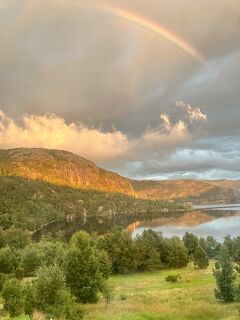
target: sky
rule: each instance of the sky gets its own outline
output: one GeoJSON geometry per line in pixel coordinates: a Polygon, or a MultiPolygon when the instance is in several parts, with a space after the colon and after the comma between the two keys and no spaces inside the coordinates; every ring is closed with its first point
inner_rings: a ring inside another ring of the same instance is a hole
{"type": "Polygon", "coordinates": [[[0,148],[37,147],[65,149],[93,161],[100,166],[128,177],[140,179],[240,179],[240,0],[146,0],[9,0],[0,0],[0,148]]]}

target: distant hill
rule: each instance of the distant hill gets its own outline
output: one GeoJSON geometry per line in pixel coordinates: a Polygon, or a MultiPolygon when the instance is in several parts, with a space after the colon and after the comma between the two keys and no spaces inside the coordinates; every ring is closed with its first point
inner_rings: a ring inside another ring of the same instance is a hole
{"type": "Polygon", "coordinates": [[[205,180],[205,182],[209,183],[209,184],[225,188],[229,188],[235,191],[239,197],[240,191],[240,180],[228,180],[224,179],[222,180],[205,180]]]}
{"type": "Polygon", "coordinates": [[[199,204],[224,203],[230,203],[238,200],[240,192],[240,182],[224,180],[215,181],[179,180],[157,181],[151,181],[145,180],[141,181],[128,179],[117,174],[100,168],[90,161],[67,151],[43,149],[33,149],[19,148],[21,149],[0,150],[0,176],[7,177],[17,177],[30,180],[35,180],[49,183],[53,185],[68,187],[81,190],[87,190],[111,193],[118,193],[140,199],[157,200],[177,200],[178,202],[199,204]]]}
{"type": "Polygon", "coordinates": [[[162,199],[162,200],[171,199],[184,202],[196,204],[225,203],[231,203],[237,201],[238,195],[232,187],[225,185],[217,184],[217,182],[213,183],[209,181],[185,180],[149,181],[143,180],[139,181],[135,180],[130,180],[134,190],[138,197],[149,199],[153,199],[157,200],[162,199]]]}

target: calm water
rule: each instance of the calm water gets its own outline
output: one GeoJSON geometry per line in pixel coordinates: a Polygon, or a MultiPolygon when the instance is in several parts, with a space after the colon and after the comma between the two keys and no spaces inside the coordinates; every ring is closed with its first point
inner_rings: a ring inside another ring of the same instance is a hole
{"type": "Polygon", "coordinates": [[[165,237],[177,236],[181,237],[187,232],[191,232],[200,237],[205,237],[209,235],[213,236],[220,241],[222,241],[223,237],[229,234],[233,237],[240,236],[240,205],[231,205],[218,208],[214,206],[202,206],[201,210],[197,210],[186,214],[180,218],[160,219],[151,220],[139,221],[128,228],[132,231],[133,238],[138,234],[140,234],[146,229],[152,229],[159,232],[162,232],[165,237]]]}
{"type": "Polygon", "coordinates": [[[187,231],[203,237],[210,235],[221,241],[223,237],[229,234],[233,237],[240,235],[240,206],[232,205],[216,209],[214,206],[208,206],[195,208],[197,210],[183,214],[179,212],[177,213],[171,212],[167,213],[165,218],[159,218],[159,213],[138,214],[126,215],[117,215],[110,217],[90,217],[83,221],[82,219],[70,222],[66,221],[54,222],[49,224],[38,230],[33,234],[33,238],[38,240],[44,235],[50,232],[50,233],[54,234],[59,230],[64,230],[69,239],[72,235],[72,234],[80,230],[85,230],[90,233],[95,232],[99,234],[104,234],[110,232],[113,226],[120,226],[127,229],[135,238],[137,234],[141,234],[146,229],[152,229],[159,232],[162,232],[165,237],[177,236],[182,237],[187,231]]]}

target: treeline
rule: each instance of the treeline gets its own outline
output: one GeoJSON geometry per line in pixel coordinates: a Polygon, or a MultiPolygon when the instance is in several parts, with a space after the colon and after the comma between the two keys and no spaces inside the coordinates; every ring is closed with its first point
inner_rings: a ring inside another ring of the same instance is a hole
{"type": "Polygon", "coordinates": [[[212,237],[198,239],[194,234],[186,233],[181,241],[178,237],[164,238],[162,234],[151,230],[145,231],[140,235],[133,239],[127,231],[116,227],[111,233],[104,236],[91,235],[85,232],[77,232],[71,239],[69,243],[65,242],[64,232],[58,232],[55,238],[47,236],[38,242],[32,241],[29,233],[14,227],[6,230],[0,229],[0,288],[5,311],[14,316],[24,312],[30,315],[37,310],[52,318],[76,320],[84,316],[84,303],[96,303],[101,295],[108,301],[111,295],[106,281],[110,274],[126,274],[143,271],[185,267],[189,261],[193,261],[197,268],[207,268],[210,259],[218,260],[214,272],[217,282],[216,298],[229,302],[233,301],[237,298],[238,290],[235,282],[237,266],[240,261],[240,237],[233,239],[227,235],[222,245],[212,237]]]}
{"type": "Polygon", "coordinates": [[[160,216],[164,216],[164,210],[175,211],[175,210],[186,211],[186,206],[176,202],[141,199],[137,199],[120,193],[109,193],[90,190],[84,190],[64,186],[60,186],[37,180],[29,180],[24,178],[3,176],[0,175],[0,225],[6,229],[12,226],[33,231],[53,221],[61,221],[69,216],[75,217],[76,219],[80,219],[85,216],[110,216],[116,214],[125,214],[127,215],[139,213],[158,212],[160,216]]]}

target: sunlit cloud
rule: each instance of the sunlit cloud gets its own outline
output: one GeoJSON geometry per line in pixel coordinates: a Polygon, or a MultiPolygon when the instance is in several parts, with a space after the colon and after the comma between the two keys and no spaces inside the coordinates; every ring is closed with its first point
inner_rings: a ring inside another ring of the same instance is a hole
{"type": "Polygon", "coordinates": [[[33,115],[25,115],[21,120],[21,124],[17,123],[14,119],[6,115],[4,112],[0,111],[0,148],[34,147],[38,147],[60,149],[66,149],[86,158],[99,162],[105,162],[120,158],[125,159],[144,159],[154,153],[158,153],[162,156],[170,153],[180,146],[186,145],[192,141],[193,137],[189,131],[186,123],[180,119],[176,122],[172,123],[169,114],[161,114],[158,126],[154,127],[149,127],[136,138],[130,138],[121,131],[114,129],[110,131],[105,131],[101,128],[87,126],[79,122],[74,122],[68,123],[63,119],[55,115],[43,115],[39,116],[33,115]]]}

